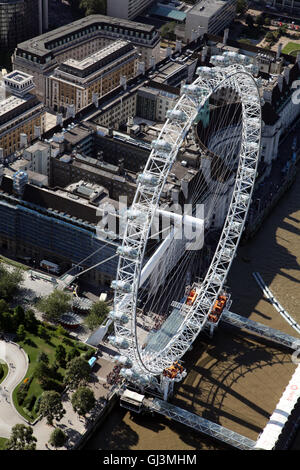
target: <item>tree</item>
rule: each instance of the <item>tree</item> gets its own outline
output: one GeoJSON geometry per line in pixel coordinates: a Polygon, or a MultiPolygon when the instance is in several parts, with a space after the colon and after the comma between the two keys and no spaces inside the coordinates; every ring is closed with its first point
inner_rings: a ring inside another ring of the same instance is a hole
{"type": "Polygon", "coordinates": [[[61,345],[59,345],[56,347],[55,354],[55,359],[57,363],[61,365],[65,363],[66,359],[66,352],[65,348],[61,345]]]}
{"type": "Polygon", "coordinates": [[[19,326],[20,324],[24,324],[25,320],[25,312],[22,306],[18,306],[14,308],[14,314],[13,312],[14,319],[16,323],[16,326],[19,326]]]}
{"type": "Polygon", "coordinates": [[[23,341],[25,339],[26,335],[26,333],[25,328],[23,324],[19,325],[19,326],[17,330],[17,335],[18,341],[23,341]]]}
{"type": "Polygon", "coordinates": [[[0,302],[0,314],[1,314],[8,311],[9,310],[9,306],[8,306],[7,302],[4,301],[6,300],[1,299],[0,302]]]}
{"type": "Polygon", "coordinates": [[[245,0],[237,0],[236,11],[237,14],[241,14],[245,12],[247,9],[247,1],[245,0]]]}
{"type": "Polygon", "coordinates": [[[272,42],[274,40],[274,36],[272,32],[270,31],[266,34],[265,39],[267,42],[272,42]]]}
{"type": "Polygon", "coordinates": [[[260,26],[264,25],[265,21],[265,19],[264,14],[262,14],[258,15],[255,19],[255,23],[260,26]]]}
{"type": "Polygon", "coordinates": [[[93,14],[106,14],[106,0],[81,0],[79,5],[81,10],[83,10],[83,11],[86,17],[87,16],[93,14]]]}
{"type": "Polygon", "coordinates": [[[30,309],[25,312],[25,320],[24,318],[25,326],[26,330],[32,333],[36,333],[39,322],[37,319],[33,310],[30,309]]]}
{"type": "Polygon", "coordinates": [[[56,329],[56,331],[57,335],[61,337],[61,336],[65,336],[69,334],[67,332],[66,330],[62,325],[58,325],[56,329]]]}
{"type": "Polygon", "coordinates": [[[245,21],[249,28],[253,28],[254,24],[253,18],[249,13],[246,17],[245,21]]]}
{"type": "Polygon", "coordinates": [[[55,428],[51,434],[49,441],[48,440],[49,444],[56,448],[61,447],[64,445],[67,440],[67,435],[59,428],[55,428]]]}
{"type": "Polygon", "coordinates": [[[22,424],[17,424],[13,426],[10,438],[6,443],[6,450],[36,450],[36,443],[37,439],[33,435],[33,429],[29,426],[22,424]]]}
{"type": "Polygon", "coordinates": [[[7,312],[3,312],[0,316],[0,328],[1,330],[6,332],[15,331],[14,326],[13,318],[10,312],[9,311],[7,312]]]}
{"type": "Polygon", "coordinates": [[[109,311],[109,307],[107,306],[106,302],[102,301],[98,301],[93,304],[90,310],[90,312],[87,316],[85,320],[85,325],[91,330],[92,330],[96,329],[99,325],[103,323],[107,316],[109,311]]]}
{"type": "Polygon", "coordinates": [[[71,401],[74,411],[78,413],[79,415],[84,416],[94,407],[95,403],[95,397],[93,391],[86,387],[83,386],[78,388],[76,392],[73,395],[71,401]]]}
{"type": "Polygon", "coordinates": [[[54,418],[58,421],[60,421],[65,413],[65,410],[62,403],[60,394],[55,391],[47,391],[42,394],[41,398],[39,411],[42,416],[47,418],[47,423],[52,426],[54,418]]]}
{"type": "Polygon", "coordinates": [[[170,39],[170,40],[174,39],[175,33],[174,33],[176,25],[176,23],[174,22],[169,22],[161,27],[160,29],[161,35],[163,38],[170,39]]]}
{"type": "Polygon", "coordinates": [[[89,365],[88,361],[87,361],[81,357],[76,357],[70,361],[67,365],[65,377],[65,383],[72,388],[76,388],[82,383],[86,383],[90,379],[91,369],[89,365]]]}
{"type": "Polygon", "coordinates": [[[71,296],[67,293],[56,289],[48,296],[43,298],[38,302],[37,307],[41,311],[43,315],[46,320],[54,322],[58,322],[63,314],[71,309],[71,296]]]}
{"type": "Polygon", "coordinates": [[[38,336],[41,338],[46,340],[46,342],[49,338],[49,335],[47,330],[44,326],[40,324],[38,327],[38,336]]]}
{"type": "Polygon", "coordinates": [[[35,368],[34,373],[35,378],[43,385],[44,384],[48,381],[50,374],[50,370],[46,363],[42,361],[38,362],[35,368]]]}
{"type": "Polygon", "coordinates": [[[18,289],[20,284],[23,280],[23,272],[19,269],[15,269],[12,271],[8,271],[4,266],[0,265],[0,298],[7,300],[11,300],[18,289]]]}
{"type": "Polygon", "coordinates": [[[67,362],[69,362],[76,357],[80,356],[80,353],[78,349],[74,347],[68,351],[67,356],[67,362]]]}
{"type": "Polygon", "coordinates": [[[38,359],[38,363],[42,362],[43,363],[47,365],[49,364],[49,360],[48,355],[44,352],[43,351],[39,354],[38,359]]]}

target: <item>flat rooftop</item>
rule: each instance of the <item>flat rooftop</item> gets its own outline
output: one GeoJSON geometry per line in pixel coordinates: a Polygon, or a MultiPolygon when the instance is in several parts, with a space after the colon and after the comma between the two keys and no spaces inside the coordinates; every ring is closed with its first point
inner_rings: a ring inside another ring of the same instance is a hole
{"type": "Polygon", "coordinates": [[[32,75],[26,74],[26,73],[16,70],[9,73],[3,78],[8,79],[11,81],[14,81],[18,83],[18,84],[27,83],[28,80],[33,78],[32,75]]]}
{"type": "Polygon", "coordinates": [[[26,102],[26,100],[22,98],[14,96],[10,96],[2,101],[0,101],[0,116],[3,116],[17,107],[21,105],[26,102]]]}
{"type": "MultiPolygon", "coordinates": [[[[95,64],[106,58],[115,52],[126,46],[131,43],[125,41],[116,41],[110,44],[102,49],[87,57],[80,61],[71,58],[66,60],[63,64],[67,65],[75,69],[82,70],[86,69],[95,64]]],[[[132,50],[133,48],[132,44],[131,46],[132,50]]]]}
{"type": "Polygon", "coordinates": [[[205,17],[210,17],[213,15],[221,8],[227,3],[231,0],[201,0],[188,12],[190,13],[205,17]]]}
{"type": "MultiPolygon", "coordinates": [[[[124,19],[115,18],[103,15],[90,15],[80,19],[71,23],[30,39],[18,44],[17,48],[39,56],[47,55],[56,48],[51,46],[54,42],[62,38],[82,30],[88,27],[92,28],[97,25],[109,25],[113,27],[118,27],[130,30],[132,30],[147,34],[153,33],[157,29],[153,26],[124,19]]],[[[130,38],[134,40],[134,37],[130,38]]],[[[105,33],[106,31],[101,31],[105,33]]]]}

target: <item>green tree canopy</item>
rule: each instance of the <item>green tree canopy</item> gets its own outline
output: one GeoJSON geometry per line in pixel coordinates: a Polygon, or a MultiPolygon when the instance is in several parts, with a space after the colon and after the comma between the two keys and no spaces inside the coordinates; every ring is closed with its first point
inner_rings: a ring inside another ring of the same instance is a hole
{"type": "Polygon", "coordinates": [[[50,436],[49,443],[51,445],[56,448],[61,447],[66,443],[67,439],[67,435],[59,428],[55,428],[51,434],[50,436]]]}
{"type": "Polygon", "coordinates": [[[79,5],[81,10],[83,11],[85,16],[87,16],[93,14],[106,14],[106,0],[81,0],[79,5]]]}
{"type": "Polygon", "coordinates": [[[9,309],[9,307],[7,303],[4,299],[1,299],[0,302],[0,314],[1,314],[8,311],[9,309]]]}
{"type": "Polygon", "coordinates": [[[25,339],[26,335],[26,333],[25,328],[23,324],[19,325],[19,326],[17,330],[17,335],[18,341],[23,341],[25,339]]]}
{"type": "Polygon", "coordinates": [[[42,394],[40,402],[39,413],[40,411],[41,416],[46,417],[48,424],[52,425],[55,418],[58,421],[60,421],[65,413],[62,402],[61,397],[59,393],[55,391],[47,391],[42,394]]]}
{"type": "Polygon", "coordinates": [[[272,42],[274,40],[274,36],[272,32],[270,31],[266,34],[265,39],[267,42],[272,42]]]}
{"type": "Polygon", "coordinates": [[[17,291],[20,285],[23,280],[23,275],[22,271],[18,268],[10,271],[2,265],[0,265],[0,298],[7,300],[11,300],[17,291]]]}
{"type": "Polygon", "coordinates": [[[33,435],[33,429],[29,426],[22,424],[15,424],[12,429],[10,439],[6,443],[6,450],[36,450],[36,443],[37,439],[33,435]]]}
{"type": "Polygon", "coordinates": [[[247,25],[251,28],[254,26],[254,22],[253,17],[249,14],[247,15],[245,20],[247,25]]]}
{"type": "Polygon", "coordinates": [[[36,333],[37,331],[37,327],[39,323],[39,322],[37,319],[33,310],[30,309],[25,312],[25,318],[24,322],[26,330],[32,333],[36,333]]]}
{"type": "Polygon", "coordinates": [[[69,362],[74,358],[80,356],[80,353],[78,349],[74,347],[68,351],[67,356],[67,362],[69,362]]]}
{"type": "Polygon", "coordinates": [[[55,359],[58,364],[62,365],[66,360],[66,352],[65,348],[61,345],[57,345],[56,349],[55,350],[55,359]]]}
{"type": "Polygon", "coordinates": [[[38,363],[42,362],[47,365],[49,364],[49,359],[48,355],[44,352],[43,351],[39,354],[38,359],[38,363]]]}
{"type": "Polygon", "coordinates": [[[90,312],[85,319],[85,325],[91,330],[93,330],[97,328],[106,318],[109,312],[109,308],[105,301],[96,301],[92,306],[90,310],[90,312]]]}
{"type": "Polygon", "coordinates": [[[73,395],[71,401],[74,411],[78,413],[79,415],[84,416],[94,407],[95,403],[95,397],[93,391],[88,388],[89,387],[82,386],[77,389],[77,390],[73,395]]]}
{"type": "Polygon", "coordinates": [[[160,28],[161,36],[164,38],[169,39],[171,40],[175,38],[175,31],[176,23],[174,22],[170,22],[168,23],[167,23],[160,28]]]}
{"type": "Polygon", "coordinates": [[[65,383],[72,388],[77,388],[81,384],[88,382],[90,378],[91,369],[87,361],[81,357],[76,357],[70,361],[67,365],[65,377],[65,383]]]}
{"type": "Polygon", "coordinates": [[[60,290],[56,289],[48,296],[43,298],[38,302],[37,307],[41,311],[43,315],[46,320],[54,322],[58,322],[63,314],[71,309],[71,298],[70,294],[60,290]]]}
{"type": "Polygon", "coordinates": [[[255,23],[260,26],[261,26],[265,23],[265,19],[264,14],[262,14],[258,15],[255,19],[255,23]]]}
{"type": "Polygon", "coordinates": [[[236,11],[236,13],[241,14],[239,13],[244,13],[247,9],[247,1],[245,0],[237,0],[236,11]]]}
{"type": "Polygon", "coordinates": [[[42,384],[45,384],[48,380],[51,374],[51,372],[48,366],[45,362],[41,360],[41,361],[37,363],[35,367],[34,374],[35,378],[42,384]]]}

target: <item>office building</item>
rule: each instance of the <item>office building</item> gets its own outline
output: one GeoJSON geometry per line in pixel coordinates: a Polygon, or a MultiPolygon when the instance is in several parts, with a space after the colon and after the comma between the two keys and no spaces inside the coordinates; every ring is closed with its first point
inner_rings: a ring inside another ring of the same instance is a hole
{"type": "Polygon", "coordinates": [[[43,132],[45,124],[45,113],[43,105],[33,93],[34,89],[34,85],[32,77],[22,72],[14,71],[4,76],[3,81],[8,95],[4,100],[0,101],[0,145],[2,157],[7,156],[29,143],[43,132]]]}
{"type": "Polygon", "coordinates": [[[18,43],[42,33],[48,29],[48,0],[1,0],[0,5],[0,52],[6,52],[16,47],[18,43]]]}
{"type": "Polygon", "coordinates": [[[160,60],[160,35],[154,26],[101,15],[91,15],[19,44],[12,56],[13,68],[26,72],[33,76],[36,87],[36,94],[42,100],[48,101],[50,97],[50,84],[48,78],[57,66],[68,59],[72,59],[80,61],[84,59],[117,40],[126,40],[131,42],[137,49],[139,55],[139,61],[144,63],[146,69],[160,60]]]}
{"type": "Polygon", "coordinates": [[[49,103],[47,103],[53,111],[65,112],[69,105],[74,105],[75,114],[81,109],[92,103],[94,98],[101,97],[131,78],[135,76],[137,69],[137,51],[131,42],[121,40],[112,43],[99,51],[80,61],[73,59],[68,59],[55,69],[49,78],[49,103]]]}
{"type": "Polygon", "coordinates": [[[185,39],[188,42],[193,40],[198,36],[207,33],[216,35],[222,31],[232,22],[235,17],[236,11],[236,0],[200,0],[193,8],[186,12],[185,39]]]}
{"type": "Polygon", "coordinates": [[[153,0],[107,0],[107,15],[114,17],[122,18],[131,20],[139,15],[150,5],[155,1],[153,0]]]}

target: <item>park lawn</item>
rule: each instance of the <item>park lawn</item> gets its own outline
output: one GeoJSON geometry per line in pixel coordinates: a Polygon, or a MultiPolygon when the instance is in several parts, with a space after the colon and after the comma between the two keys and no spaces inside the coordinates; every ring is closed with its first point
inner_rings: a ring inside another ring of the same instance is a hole
{"type": "MultiPolygon", "coordinates": [[[[80,349],[81,343],[74,339],[68,338],[73,345],[68,345],[63,342],[64,336],[59,336],[53,327],[44,325],[50,337],[48,341],[38,336],[26,331],[26,337],[25,341],[20,341],[19,344],[24,349],[28,356],[29,360],[29,365],[24,380],[32,378],[27,394],[26,399],[35,396],[37,400],[44,390],[42,388],[38,380],[33,377],[38,358],[41,352],[46,353],[49,359],[49,366],[52,366],[55,362],[55,349],[57,345],[62,344],[66,350],[66,353],[75,346],[83,355],[86,351],[80,349]]],[[[14,404],[18,412],[26,419],[32,423],[38,416],[35,412],[33,407],[31,414],[33,416],[29,416],[23,408],[25,404],[19,405],[17,398],[17,392],[22,382],[21,382],[13,392],[13,398],[14,404]]],[[[57,370],[63,377],[65,373],[65,369],[61,367],[57,370]]]]}
{"type": "Polygon", "coordinates": [[[0,263],[11,265],[17,268],[21,269],[25,271],[30,270],[31,268],[21,263],[10,259],[5,257],[2,255],[0,255],[0,263]]]}
{"type": "Polygon", "coordinates": [[[0,450],[5,450],[5,445],[8,440],[8,439],[1,437],[0,438],[0,450]]]}
{"type": "Polygon", "coordinates": [[[286,46],[282,49],[282,53],[287,54],[294,55],[294,54],[290,54],[294,52],[295,52],[295,54],[295,56],[297,52],[300,51],[300,44],[298,43],[290,42],[285,45],[286,46]]]}
{"type": "Polygon", "coordinates": [[[2,367],[3,365],[4,375],[3,374],[2,378],[0,378],[0,383],[4,380],[8,372],[8,365],[3,361],[1,361],[2,367]]]}

